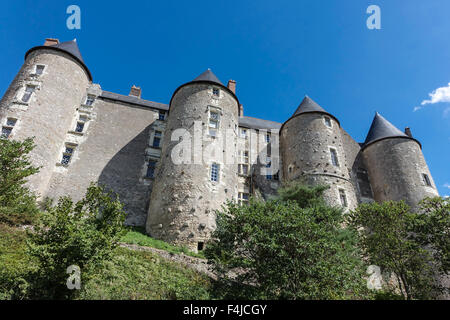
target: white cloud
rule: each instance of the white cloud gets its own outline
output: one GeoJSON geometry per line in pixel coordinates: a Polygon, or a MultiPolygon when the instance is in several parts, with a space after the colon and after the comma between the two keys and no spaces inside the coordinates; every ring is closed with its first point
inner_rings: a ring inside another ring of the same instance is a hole
{"type": "Polygon", "coordinates": [[[449,188],[450,190],[450,183],[446,183],[443,185],[445,188],[449,188]]]}
{"type": "Polygon", "coordinates": [[[421,104],[421,106],[418,106],[414,107],[414,112],[423,108],[423,106],[430,104],[433,104],[445,102],[450,102],[450,82],[447,87],[441,87],[435,90],[431,93],[429,94],[430,98],[429,100],[423,100],[421,104]]]}

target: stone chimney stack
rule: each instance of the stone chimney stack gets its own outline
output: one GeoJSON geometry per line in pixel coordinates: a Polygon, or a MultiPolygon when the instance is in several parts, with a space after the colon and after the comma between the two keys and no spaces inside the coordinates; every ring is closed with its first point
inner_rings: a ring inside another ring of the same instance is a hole
{"type": "Polygon", "coordinates": [[[405,134],[410,137],[412,138],[412,136],[411,129],[408,127],[406,127],[405,130],[405,134]]]}
{"type": "Polygon", "coordinates": [[[239,117],[243,117],[244,115],[243,105],[241,103],[239,106],[239,117]]]}
{"type": "Polygon", "coordinates": [[[46,40],[44,44],[44,46],[50,46],[54,45],[59,44],[59,40],[54,38],[46,38],[46,40]]]}
{"type": "Polygon", "coordinates": [[[131,88],[129,95],[129,96],[138,97],[136,98],[141,98],[141,88],[134,85],[131,88]]]}
{"type": "Polygon", "coordinates": [[[228,83],[227,87],[235,94],[236,94],[236,81],[234,80],[229,80],[228,83]]]}

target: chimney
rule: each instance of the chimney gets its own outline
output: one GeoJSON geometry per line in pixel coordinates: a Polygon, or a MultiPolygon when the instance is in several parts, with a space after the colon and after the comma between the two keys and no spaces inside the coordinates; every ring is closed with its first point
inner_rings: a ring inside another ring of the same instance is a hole
{"type": "Polygon", "coordinates": [[[405,134],[410,137],[412,138],[412,136],[411,129],[408,127],[406,127],[405,130],[405,134]]]}
{"type": "Polygon", "coordinates": [[[227,87],[235,94],[236,94],[236,81],[234,80],[229,80],[228,83],[227,87]]]}
{"type": "Polygon", "coordinates": [[[44,46],[50,46],[54,45],[59,44],[59,40],[54,38],[46,38],[46,40],[44,44],[44,46]]]}
{"type": "Polygon", "coordinates": [[[134,85],[131,88],[129,95],[129,96],[133,96],[139,98],[141,98],[141,88],[134,85]]]}
{"type": "Polygon", "coordinates": [[[244,115],[243,106],[241,103],[239,106],[239,117],[243,117],[244,115]]]}

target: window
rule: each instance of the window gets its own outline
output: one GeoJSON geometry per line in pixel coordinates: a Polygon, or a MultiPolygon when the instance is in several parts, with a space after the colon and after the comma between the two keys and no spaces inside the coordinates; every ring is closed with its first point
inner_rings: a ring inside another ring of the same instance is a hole
{"type": "Polygon", "coordinates": [[[217,130],[219,127],[219,123],[220,117],[219,113],[214,111],[210,111],[209,118],[209,134],[214,137],[217,135],[217,130]]]}
{"type": "Polygon", "coordinates": [[[159,120],[165,120],[165,112],[163,111],[159,111],[159,120]]]}
{"type": "Polygon", "coordinates": [[[198,242],[197,247],[197,251],[202,251],[204,248],[204,242],[198,242]]]}
{"type": "Polygon", "coordinates": [[[266,180],[272,180],[273,177],[271,173],[271,163],[270,158],[267,158],[266,171],[266,180]]]}
{"type": "Polygon", "coordinates": [[[247,139],[248,137],[247,133],[247,129],[241,129],[241,138],[247,139]]]}
{"type": "Polygon", "coordinates": [[[160,147],[160,143],[162,134],[160,131],[155,131],[153,141],[153,146],[154,148],[158,148],[160,147]]]}
{"type": "Polygon", "coordinates": [[[341,204],[343,207],[347,207],[348,206],[345,191],[344,189],[339,189],[339,193],[341,204]]]}
{"type": "Polygon", "coordinates": [[[25,89],[25,91],[22,97],[22,101],[24,102],[28,102],[30,100],[31,96],[35,90],[35,88],[36,87],[27,85],[25,89]]]}
{"type": "Polygon", "coordinates": [[[84,126],[85,124],[82,122],[77,122],[76,129],[75,131],[80,133],[83,132],[84,126]]]}
{"type": "Polygon", "coordinates": [[[72,156],[74,152],[74,147],[68,146],[66,146],[61,160],[61,164],[65,166],[66,166],[70,163],[72,156]]]}
{"type": "Polygon", "coordinates": [[[249,167],[247,164],[240,164],[239,167],[239,173],[243,175],[248,175],[248,171],[249,167]]]}
{"type": "Polygon", "coordinates": [[[216,182],[220,181],[219,180],[219,171],[220,167],[219,164],[213,163],[211,166],[211,175],[210,177],[211,181],[216,182]]]}
{"type": "Polygon", "coordinates": [[[152,160],[151,159],[148,163],[146,175],[147,178],[154,178],[155,171],[156,165],[156,161],[152,160]]]}
{"type": "Polygon", "coordinates": [[[238,195],[238,202],[240,205],[248,203],[249,199],[249,193],[239,192],[238,195]]]}
{"type": "Polygon", "coordinates": [[[220,92],[218,88],[213,88],[213,95],[217,97],[219,96],[220,92]]]}
{"type": "Polygon", "coordinates": [[[95,100],[96,99],[92,96],[87,96],[86,100],[85,105],[90,106],[92,106],[95,100]]]}
{"type": "Polygon", "coordinates": [[[266,142],[269,143],[270,143],[271,138],[270,133],[267,133],[266,136],[266,142]]]}
{"type": "Polygon", "coordinates": [[[240,159],[241,163],[249,163],[249,151],[242,151],[242,149],[239,153],[240,155],[240,159]]]}
{"type": "Polygon", "coordinates": [[[337,153],[335,149],[330,148],[331,160],[333,165],[337,167],[339,167],[339,163],[337,153]]]}
{"type": "Polygon", "coordinates": [[[7,118],[6,125],[6,126],[13,127],[14,127],[17,121],[17,119],[13,118],[7,118]]]}
{"type": "Polygon", "coordinates": [[[273,175],[273,180],[278,181],[279,181],[279,171],[273,175]]]}
{"type": "Polygon", "coordinates": [[[328,117],[324,117],[324,120],[327,127],[331,128],[332,126],[331,119],[328,117]]]}
{"type": "Polygon", "coordinates": [[[36,65],[36,67],[35,74],[38,75],[42,75],[45,68],[45,66],[43,65],[36,65]]]}
{"type": "Polygon", "coordinates": [[[12,128],[8,127],[2,127],[0,138],[5,138],[5,139],[9,138],[10,135],[12,131],[12,128]]]}
{"type": "Polygon", "coordinates": [[[426,186],[432,186],[431,182],[428,175],[426,174],[422,174],[423,180],[426,186]]]}

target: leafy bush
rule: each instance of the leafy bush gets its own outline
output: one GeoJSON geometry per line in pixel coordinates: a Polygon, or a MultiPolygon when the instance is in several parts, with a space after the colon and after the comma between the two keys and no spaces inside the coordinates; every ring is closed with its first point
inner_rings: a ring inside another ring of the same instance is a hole
{"type": "Polygon", "coordinates": [[[66,281],[69,276],[66,271],[69,266],[76,265],[81,269],[81,275],[82,283],[87,281],[97,269],[101,267],[103,262],[111,257],[113,250],[117,246],[124,229],[123,225],[125,217],[122,205],[115,195],[105,191],[102,187],[91,184],[82,200],[74,204],[69,197],[61,197],[56,206],[49,206],[41,219],[40,223],[36,225],[34,232],[29,233],[28,246],[28,251],[31,256],[36,258],[38,265],[38,271],[33,276],[33,292],[32,297],[61,299],[72,298],[75,292],[67,289],[66,281]]]}
{"type": "Polygon", "coordinates": [[[363,264],[356,246],[356,233],[342,226],[344,220],[342,210],[328,206],[324,202],[322,196],[325,187],[311,188],[299,185],[291,185],[281,190],[279,199],[263,202],[251,199],[248,205],[240,206],[233,202],[228,203],[222,211],[218,212],[217,228],[204,253],[219,278],[214,290],[216,296],[234,299],[333,299],[362,298],[366,292],[363,264]]]}
{"type": "MultiPolygon", "coordinates": [[[[430,299],[438,297],[444,291],[437,278],[438,273],[448,273],[449,238],[450,226],[448,202],[439,198],[424,200],[420,205],[421,209],[417,212],[413,212],[410,207],[402,201],[398,202],[392,201],[381,203],[362,204],[350,215],[348,221],[354,228],[359,230],[361,246],[370,263],[379,266],[383,273],[393,274],[397,280],[397,285],[404,299],[430,299]]],[[[391,286],[390,291],[397,289],[391,286]]]]}
{"type": "Polygon", "coordinates": [[[14,140],[0,138],[0,222],[6,223],[12,225],[31,224],[35,219],[36,215],[39,211],[36,205],[36,199],[34,194],[25,186],[26,178],[38,172],[39,168],[32,166],[28,155],[34,147],[33,138],[28,138],[22,142],[14,140]]]}

